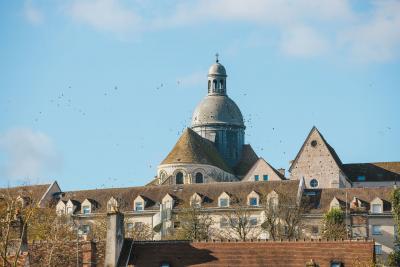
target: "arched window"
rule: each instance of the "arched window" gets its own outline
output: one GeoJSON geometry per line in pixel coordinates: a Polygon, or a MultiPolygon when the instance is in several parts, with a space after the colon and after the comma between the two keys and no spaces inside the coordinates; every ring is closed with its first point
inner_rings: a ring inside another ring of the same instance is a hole
{"type": "Polygon", "coordinates": [[[199,172],[197,174],[196,172],[195,181],[197,183],[203,183],[203,174],[199,172]]]}
{"type": "Polygon", "coordinates": [[[224,87],[224,82],[222,79],[220,82],[220,89],[223,89],[224,87]]]}
{"type": "Polygon", "coordinates": [[[213,88],[214,92],[216,88],[217,90],[217,81],[215,80],[213,80],[213,88]]]}
{"type": "Polygon", "coordinates": [[[183,174],[182,172],[178,172],[176,175],[176,184],[181,184],[185,183],[183,181],[183,174]]]}
{"type": "Polygon", "coordinates": [[[208,84],[208,91],[210,94],[211,88],[211,82],[209,79],[208,84]]]}

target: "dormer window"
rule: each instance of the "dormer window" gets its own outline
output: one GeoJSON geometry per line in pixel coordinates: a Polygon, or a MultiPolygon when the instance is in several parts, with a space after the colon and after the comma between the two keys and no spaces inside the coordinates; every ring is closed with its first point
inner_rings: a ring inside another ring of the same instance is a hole
{"type": "Polygon", "coordinates": [[[382,213],[382,204],[372,204],[372,210],[371,208],[372,213],[382,213]]]}
{"type": "Polygon", "coordinates": [[[251,197],[253,198],[249,198],[249,205],[252,206],[258,206],[258,199],[255,197],[251,197]]]}
{"type": "Polygon", "coordinates": [[[90,206],[83,206],[82,209],[82,213],[85,214],[90,214],[91,210],[90,206]]]}
{"type": "Polygon", "coordinates": [[[249,206],[258,206],[259,204],[259,196],[257,192],[253,191],[249,194],[248,194],[247,198],[247,202],[249,206]]]}
{"type": "Polygon", "coordinates": [[[364,175],[361,175],[357,176],[357,181],[358,181],[362,182],[366,180],[366,176],[364,175]]]}
{"type": "Polygon", "coordinates": [[[221,207],[229,207],[230,203],[230,196],[225,192],[224,192],[219,196],[218,201],[218,206],[221,207]]]}
{"type": "Polygon", "coordinates": [[[229,199],[227,198],[220,198],[219,202],[219,206],[222,207],[228,207],[229,205],[229,199]]]}
{"type": "Polygon", "coordinates": [[[135,205],[135,211],[143,211],[143,202],[136,202],[135,205]]]}

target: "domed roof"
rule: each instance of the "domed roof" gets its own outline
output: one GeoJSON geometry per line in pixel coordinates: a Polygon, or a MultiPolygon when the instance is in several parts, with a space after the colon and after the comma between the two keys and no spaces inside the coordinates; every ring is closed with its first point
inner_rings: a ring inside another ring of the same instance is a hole
{"type": "Polygon", "coordinates": [[[243,117],[241,112],[235,102],[225,95],[208,95],[202,100],[196,108],[193,114],[192,119],[192,127],[214,124],[222,124],[235,126],[244,127],[243,117]]]}
{"type": "Polygon", "coordinates": [[[226,73],[225,67],[221,64],[219,62],[215,62],[217,63],[212,64],[209,69],[208,75],[214,75],[223,76],[227,76],[226,73]]]}

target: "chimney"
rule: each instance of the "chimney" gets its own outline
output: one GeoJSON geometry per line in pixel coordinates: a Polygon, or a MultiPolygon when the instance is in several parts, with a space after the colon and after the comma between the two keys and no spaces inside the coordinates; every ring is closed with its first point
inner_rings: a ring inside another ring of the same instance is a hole
{"type": "Polygon", "coordinates": [[[124,215],[118,211],[107,213],[107,237],[106,242],[105,263],[105,267],[113,267],[117,266],[118,261],[122,248],[124,240],[124,215]]]}
{"type": "Polygon", "coordinates": [[[284,176],[285,176],[285,169],[283,168],[279,168],[278,171],[279,172],[284,176]]]}

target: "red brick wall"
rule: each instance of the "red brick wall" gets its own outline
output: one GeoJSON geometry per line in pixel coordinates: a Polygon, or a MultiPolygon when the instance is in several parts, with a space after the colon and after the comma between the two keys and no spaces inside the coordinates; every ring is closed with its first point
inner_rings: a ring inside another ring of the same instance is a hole
{"type": "Polygon", "coordinates": [[[138,267],[145,267],[160,266],[163,261],[168,262],[172,267],[185,266],[245,266],[249,267],[258,266],[295,266],[304,267],[306,263],[312,260],[320,267],[329,266],[332,260],[336,260],[341,262],[346,266],[370,266],[374,258],[374,243],[371,241],[359,241],[327,242],[323,241],[291,242],[286,241],[282,242],[262,242],[235,242],[213,243],[165,242],[160,242],[138,243],[134,245],[133,252],[134,256],[129,263],[138,267]]]}

